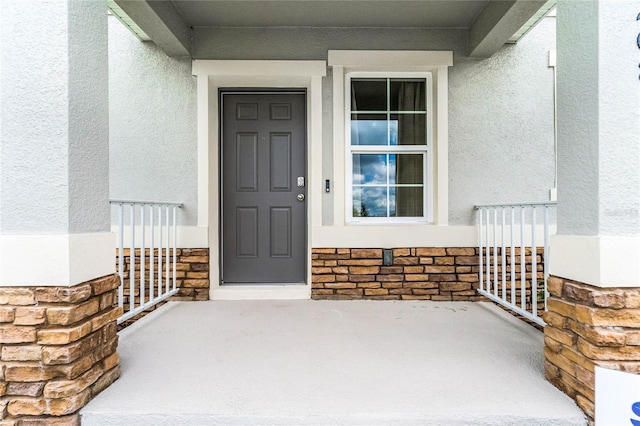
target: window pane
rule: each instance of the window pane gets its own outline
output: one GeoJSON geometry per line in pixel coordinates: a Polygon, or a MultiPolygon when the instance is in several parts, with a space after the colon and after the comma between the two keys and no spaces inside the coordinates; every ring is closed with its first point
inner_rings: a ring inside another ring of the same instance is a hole
{"type": "Polygon", "coordinates": [[[387,79],[353,79],[351,82],[351,111],[387,111],[387,79]]]}
{"type": "Polygon", "coordinates": [[[397,145],[426,145],[426,114],[391,114],[391,120],[397,122],[397,145]]]}
{"type": "Polygon", "coordinates": [[[353,166],[352,170],[353,174],[353,185],[370,184],[386,184],[388,171],[387,164],[387,154],[353,154],[353,166]]]}
{"type": "Polygon", "coordinates": [[[391,79],[390,88],[390,111],[426,111],[426,94],[425,96],[426,85],[424,79],[391,79]]]}
{"type": "Polygon", "coordinates": [[[423,187],[390,187],[390,215],[397,217],[423,217],[423,199],[424,191],[423,187]]]}
{"type": "Polygon", "coordinates": [[[388,122],[385,115],[374,115],[352,114],[351,129],[351,145],[388,145],[388,122]]]}
{"type": "Polygon", "coordinates": [[[353,217],[387,217],[387,187],[379,186],[375,186],[371,187],[353,187],[353,217]]]}
{"type": "Polygon", "coordinates": [[[391,117],[391,119],[389,122],[389,144],[392,145],[398,145],[398,122],[397,117],[391,117]]]}
{"type": "Polygon", "coordinates": [[[424,180],[424,169],[423,154],[389,154],[389,175],[391,184],[423,184],[424,180]]]}

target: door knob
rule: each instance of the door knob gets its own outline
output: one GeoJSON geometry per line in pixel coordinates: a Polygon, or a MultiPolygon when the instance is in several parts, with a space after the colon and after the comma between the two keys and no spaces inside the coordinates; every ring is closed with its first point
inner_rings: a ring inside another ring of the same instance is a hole
{"type": "Polygon", "coordinates": [[[298,194],[297,196],[297,200],[301,202],[304,201],[305,197],[305,195],[303,194],[298,194]]]}

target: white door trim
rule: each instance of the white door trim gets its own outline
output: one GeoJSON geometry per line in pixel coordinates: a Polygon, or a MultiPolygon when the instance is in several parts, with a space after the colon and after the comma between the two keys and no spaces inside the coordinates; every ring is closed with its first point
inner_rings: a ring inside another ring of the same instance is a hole
{"type": "Polygon", "coordinates": [[[192,64],[192,72],[197,78],[197,162],[198,226],[208,226],[208,245],[210,253],[210,299],[260,299],[311,298],[311,227],[321,225],[322,169],[322,79],[326,74],[326,61],[196,60],[192,64]],[[308,167],[307,254],[307,278],[305,286],[256,286],[220,287],[219,242],[220,207],[219,202],[219,113],[218,94],[220,88],[303,88],[307,90],[307,161],[308,167]]]}

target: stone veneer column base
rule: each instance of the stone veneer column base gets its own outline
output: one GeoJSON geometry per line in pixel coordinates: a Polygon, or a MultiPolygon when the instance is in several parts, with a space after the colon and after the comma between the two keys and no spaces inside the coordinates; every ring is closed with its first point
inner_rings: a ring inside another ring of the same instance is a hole
{"type": "Polygon", "coordinates": [[[121,308],[116,306],[117,288],[120,282],[117,275],[110,275],[70,287],[0,287],[0,425],[79,425],[78,411],[94,397],[119,377],[120,370],[117,346],[116,320],[121,314],[121,308]]]}
{"type": "Polygon", "coordinates": [[[572,398],[588,416],[591,424],[594,420],[595,384],[594,366],[640,374],[640,287],[632,288],[601,288],[574,281],[552,276],[548,282],[549,297],[547,302],[548,310],[543,318],[547,324],[544,330],[545,374],[549,381],[572,398]]]}
{"type": "Polygon", "coordinates": [[[479,284],[478,273],[478,248],[393,248],[393,265],[383,267],[383,250],[378,248],[373,249],[341,248],[313,248],[312,253],[312,299],[389,299],[449,301],[487,301],[476,293],[479,284]]]}

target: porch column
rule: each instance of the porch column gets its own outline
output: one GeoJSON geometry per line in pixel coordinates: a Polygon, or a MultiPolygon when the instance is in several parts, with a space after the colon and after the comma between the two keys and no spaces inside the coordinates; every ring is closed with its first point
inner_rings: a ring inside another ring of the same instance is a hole
{"type": "Polygon", "coordinates": [[[107,13],[105,1],[55,0],[0,1],[0,344],[0,424],[73,424],[78,422],[77,411],[119,376],[116,324],[121,309],[114,307],[114,292],[119,283],[114,266],[115,243],[110,228],[108,158],[108,102],[107,13]]]}
{"type": "MultiPolygon", "coordinates": [[[[546,377],[556,386],[571,396],[593,421],[595,397],[594,372],[596,366],[640,374],[640,254],[640,59],[638,41],[640,8],[636,1],[559,0],[557,10],[558,118],[558,234],[551,241],[549,297],[545,333],[546,377]]],[[[628,420],[633,414],[629,405],[621,414],[628,420]]]]}

